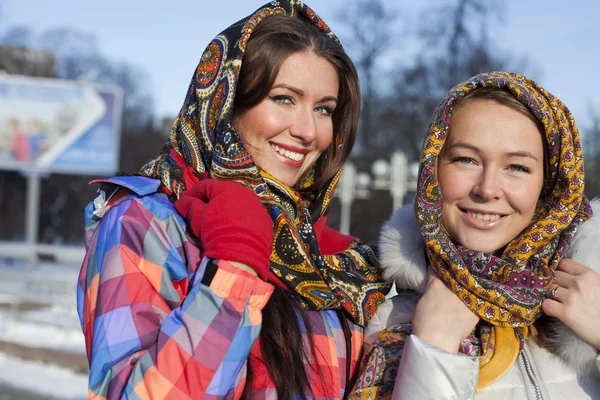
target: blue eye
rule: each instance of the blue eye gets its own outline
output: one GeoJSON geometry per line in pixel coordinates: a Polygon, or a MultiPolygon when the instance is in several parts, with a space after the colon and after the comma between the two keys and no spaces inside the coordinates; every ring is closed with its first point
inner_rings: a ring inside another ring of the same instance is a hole
{"type": "Polygon", "coordinates": [[[269,99],[279,104],[294,104],[293,98],[289,96],[285,95],[277,95],[273,96],[269,96],[269,99]]]}
{"type": "Polygon", "coordinates": [[[457,157],[450,158],[453,163],[461,163],[470,164],[474,163],[474,160],[472,158],[468,157],[461,156],[457,156],[457,157]]]}
{"type": "Polygon", "coordinates": [[[526,166],[519,164],[513,164],[509,166],[510,170],[517,172],[520,172],[531,173],[531,169],[526,166]]]}
{"type": "Polygon", "coordinates": [[[333,114],[334,109],[332,107],[326,106],[319,106],[315,108],[315,109],[318,113],[329,116],[333,114]]]}

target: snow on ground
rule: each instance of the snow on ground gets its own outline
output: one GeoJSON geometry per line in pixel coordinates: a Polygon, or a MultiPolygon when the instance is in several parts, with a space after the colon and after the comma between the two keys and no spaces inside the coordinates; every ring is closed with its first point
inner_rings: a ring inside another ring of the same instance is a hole
{"type": "Polygon", "coordinates": [[[0,312],[0,340],[10,342],[17,343],[28,347],[45,348],[72,353],[81,354],[85,354],[85,349],[84,338],[79,326],[71,321],[65,322],[67,318],[59,306],[55,306],[38,310],[17,313],[13,312],[0,312]]]}
{"type": "MultiPolygon", "coordinates": [[[[57,351],[74,354],[85,354],[84,338],[80,328],[76,308],[75,290],[77,280],[78,268],[47,264],[41,264],[29,271],[18,263],[7,264],[0,261],[0,336],[0,340],[34,348],[47,348],[57,351]],[[19,308],[20,304],[30,304],[25,308],[19,308]],[[44,306],[36,309],[35,304],[44,306]]],[[[46,396],[62,400],[71,399],[86,399],[88,375],[74,372],[70,369],[47,363],[22,359],[0,352],[0,387],[10,387],[20,390],[34,393],[31,398],[46,396]]]]}
{"type": "Polygon", "coordinates": [[[40,347],[80,354],[85,352],[84,340],[77,315],[75,290],[77,280],[78,268],[47,263],[39,263],[31,271],[18,264],[8,265],[0,263],[0,303],[5,305],[0,311],[0,340],[12,342],[31,347],[40,347]],[[45,304],[45,307],[26,310],[18,310],[16,305],[22,301],[45,304]]]}
{"type": "Polygon", "coordinates": [[[13,387],[62,400],[77,400],[87,398],[87,375],[78,374],[68,369],[59,367],[49,364],[24,360],[0,353],[0,385],[13,387]]]}

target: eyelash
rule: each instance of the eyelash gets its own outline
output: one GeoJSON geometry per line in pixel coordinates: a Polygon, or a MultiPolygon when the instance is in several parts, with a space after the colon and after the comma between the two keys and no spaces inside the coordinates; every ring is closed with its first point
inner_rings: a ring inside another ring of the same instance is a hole
{"type": "Polygon", "coordinates": [[[471,159],[473,158],[461,156],[455,156],[457,157],[452,157],[451,160],[452,163],[470,161],[467,163],[471,163],[475,160],[471,159]]]}
{"type": "Polygon", "coordinates": [[[285,95],[277,95],[273,96],[269,96],[269,100],[270,99],[275,102],[281,104],[294,104],[293,98],[289,96],[285,95]]]}
{"type": "Polygon", "coordinates": [[[517,170],[516,171],[516,172],[520,172],[531,173],[531,169],[524,165],[520,164],[513,164],[509,167],[514,170],[515,167],[519,169],[517,170]]]}
{"type": "Polygon", "coordinates": [[[330,116],[333,114],[334,109],[328,106],[319,106],[318,105],[317,110],[323,110],[324,112],[319,111],[320,113],[325,115],[330,116]]]}
{"type": "MultiPolygon", "coordinates": [[[[269,99],[279,104],[295,104],[294,100],[292,97],[285,95],[277,95],[273,96],[269,96],[269,99]]],[[[315,108],[320,114],[330,116],[333,114],[334,110],[332,107],[326,106],[319,106],[315,108]]]]}
{"type": "MultiPolygon", "coordinates": [[[[531,168],[521,164],[512,164],[508,167],[513,171],[518,172],[531,173],[531,168]]],[[[458,162],[463,163],[471,164],[475,161],[472,158],[463,156],[458,156],[451,158],[451,162],[454,163],[458,162]]]]}

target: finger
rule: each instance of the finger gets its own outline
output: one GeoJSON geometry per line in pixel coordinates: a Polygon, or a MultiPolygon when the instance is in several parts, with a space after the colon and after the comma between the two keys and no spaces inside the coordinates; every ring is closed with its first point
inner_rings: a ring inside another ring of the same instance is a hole
{"type": "Polygon", "coordinates": [[[174,201],[174,206],[179,213],[181,215],[185,218],[186,218],[191,208],[194,203],[194,198],[190,197],[183,197],[183,196],[178,200],[174,201]]]}
{"type": "Polygon", "coordinates": [[[576,277],[575,275],[569,274],[569,273],[557,270],[555,273],[555,277],[556,277],[555,283],[560,286],[567,288],[571,287],[573,281],[576,277]]]}
{"type": "Polygon", "coordinates": [[[206,204],[200,200],[189,196],[187,197],[181,197],[179,200],[175,201],[174,206],[178,213],[188,221],[195,220],[202,218],[203,213],[205,212],[206,204]]]}
{"type": "Polygon", "coordinates": [[[563,271],[572,275],[579,275],[585,272],[588,268],[582,264],[570,259],[564,258],[566,259],[561,260],[557,269],[563,271]]]}
{"type": "Polygon", "coordinates": [[[562,321],[564,318],[566,312],[566,308],[563,304],[558,301],[548,298],[542,301],[542,309],[544,313],[550,316],[558,318],[562,321]]]}
{"type": "Polygon", "coordinates": [[[428,266],[427,269],[427,287],[429,286],[432,281],[435,277],[435,274],[431,266],[428,266]]]}
{"type": "Polygon", "coordinates": [[[428,277],[435,276],[435,273],[432,267],[430,266],[428,266],[427,269],[427,273],[428,277]]]}
{"type": "Polygon", "coordinates": [[[553,284],[547,291],[546,294],[546,298],[549,299],[559,302],[561,301],[560,294],[561,288],[564,292],[566,289],[557,284],[553,284]]]}
{"type": "Polygon", "coordinates": [[[428,287],[435,282],[444,284],[443,283],[443,282],[439,276],[436,271],[433,270],[431,266],[428,267],[427,287],[428,287]]]}
{"type": "Polygon", "coordinates": [[[206,189],[205,190],[206,183],[201,183],[205,181],[201,181],[188,188],[182,193],[180,198],[190,197],[192,198],[196,198],[204,200],[206,189]]]}

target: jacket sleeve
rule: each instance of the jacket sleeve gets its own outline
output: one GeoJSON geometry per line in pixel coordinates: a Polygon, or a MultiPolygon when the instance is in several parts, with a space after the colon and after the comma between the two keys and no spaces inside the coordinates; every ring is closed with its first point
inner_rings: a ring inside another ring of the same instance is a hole
{"type": "Polygon", "coordinates": [[[392,396],[392,400],[423,399],[439,400],[446,399],[468,400],[474,398],[477,386],[479,373],[479,360],[462,354],[451,354],[435,346],[429,344],[415,336],[411,335],[407,339],[401,356],[392,396]]]}
{"type": "Polygon", "coordinates": [[[188,265],[181,243],[186,240],[178,234],[176,218],[160,219],[136,199],[126,199],[109,210],[92,235],[79,277],[78,310],[84,334],[90,367],[88,398],[93,399],[163,399],[240,398],[245,380],[246,360],[261,327],[262,311],[272,292],[271,285],[222,261],[204,259],[196,265],[188,265]]]}

